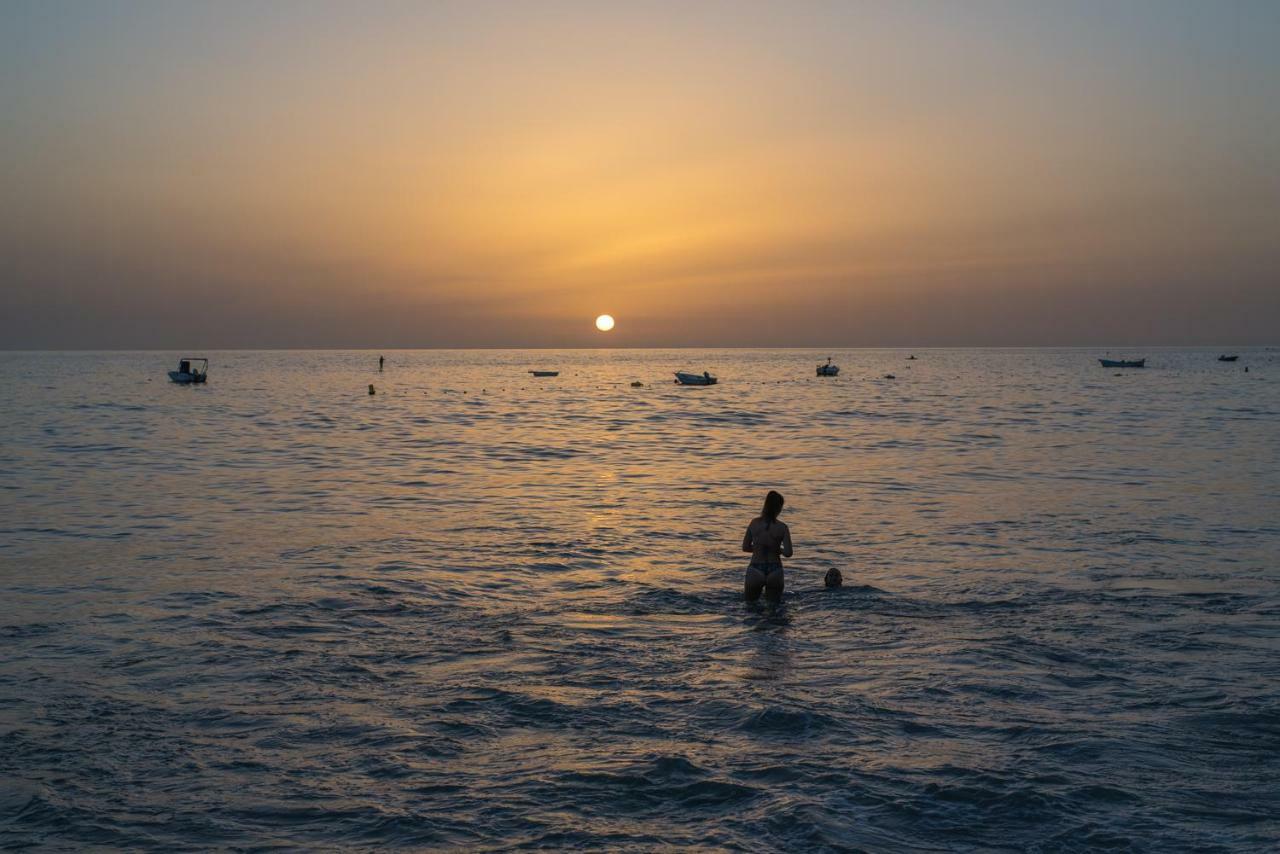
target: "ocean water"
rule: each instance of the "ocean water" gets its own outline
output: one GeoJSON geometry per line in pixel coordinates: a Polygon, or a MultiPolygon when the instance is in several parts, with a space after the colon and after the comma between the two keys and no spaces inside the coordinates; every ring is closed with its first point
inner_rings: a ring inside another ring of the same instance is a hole
{"type": "Polygon", "coordinates": [[[1102,370],[1091,350],[990,350],[834,351],[841,377],[815,379],[816,351],[391,351],[383,374],[371,352],[214,352],[207,387],[168,384],[177,353],[0,353],[0,847],[179,849],[522,848],[937,851],[1259,851],[1280,845],[1280,352],[1244,349],[1238,364],[1217,363],[1217,351],[1148,349],[1145,371],[1102,370]],[[742,602],[742,532],[770,487],[784,492],[796,548],[781,609],[750,610],[742,602]],[[674,387],[672,370],[716,372],[715,388],[674,387]],[[820,579],[834,566],[846,587],[826,592],[820,579]],[[556,379],[531,379],[531,368],[560,368],[556,379]]]}

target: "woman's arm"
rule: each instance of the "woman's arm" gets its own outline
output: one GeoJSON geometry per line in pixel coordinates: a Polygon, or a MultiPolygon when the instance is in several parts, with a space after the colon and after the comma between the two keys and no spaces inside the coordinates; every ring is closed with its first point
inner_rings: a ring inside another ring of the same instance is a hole
{"type": "Polygon", "coordinates": [[[742,545],[742,550],[745,552],[754,552],[750,525],[745,533],[742,545]]]}
{"type": "Polygon", "coordinates": [[[784,525],[784,531],[781,554],[785,557],[790,558],[793,553],[793,549],[790,530],[789,527],[784,525]]]}

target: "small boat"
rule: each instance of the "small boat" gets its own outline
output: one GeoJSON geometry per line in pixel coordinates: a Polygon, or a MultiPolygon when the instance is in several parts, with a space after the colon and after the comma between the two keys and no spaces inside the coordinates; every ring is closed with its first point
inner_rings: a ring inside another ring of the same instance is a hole
{"type": "Polygon", "coordinates": [[[715,376],[711,375],[706,371],[701,374],[697,374],[689,372],[679,371],[674,372],[677,384],[695,386],[707,386],[716,384],[718,380],[715,376]]]}
{"type": "Polygon", "coordinates": [[[832,377],[837,376],[840,370],[838,366],[832,364],[830,356],[825,365],[818,365],[816,369],[816,375],[819,377],[832,377]]]}
{"type": "Polygon", "coordinates": [[[179,362],[178,369],[174,371],[169,371],[168,375],[172,382],[183,384],[190,384],[205,383],[207,379],[208,365],[208,359],[201,357],[183,357],[179,362]]]}
{"type": "Polygon", "coordinates": [[[1239,356],[1237,355],[1221,355],[1218,357],[1218,361],[1223,362],[1234,362],[1238,360],[1239,356]]]}
{"type": "Polygon", "coordinates": [[[907,357],[907,360],[917,360],[917,357],[913,354],[912,354],[907,357]]]}
{"type": "Polygon", "coordinates": [[[533,370],[528,371],[535,377],[555,377],[559,375],[559,371],[533,370]]]}
{"type": "Polygon", "coordinates": [[[643,382],[637,380],[630,383],[631,387],[636,388],[643,387],[643,382]]]}
{"type": "Polygon", "coordinates": [[[1101,366],[1108,368],[1143,368],[1145,365],[1145,358],[1136,360],[1121,360],[1099,359],[1101,366]]]}

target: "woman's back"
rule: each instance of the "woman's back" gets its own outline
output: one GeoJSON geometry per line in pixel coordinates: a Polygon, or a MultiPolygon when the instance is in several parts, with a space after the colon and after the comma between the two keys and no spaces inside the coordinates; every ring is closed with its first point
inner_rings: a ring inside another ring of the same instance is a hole
{"type": "Polygon", "coordinates": [[[787,526],[783,523],[776,520],[770,520],[764,517],[758,517],[749,524],[749,531],[752,547],[752,560],[770,563],[780,562],[782,555],[783,544],[787,534],[787,526]]]}

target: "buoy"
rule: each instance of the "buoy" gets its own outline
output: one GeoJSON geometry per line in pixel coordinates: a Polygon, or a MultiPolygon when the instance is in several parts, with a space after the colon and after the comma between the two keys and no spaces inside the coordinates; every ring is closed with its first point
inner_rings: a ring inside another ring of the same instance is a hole
{"type": "Polygon", "coordinates": [[[376,393],[375,388],[373,384],[369,384],[368,389],[368,393],[369,395],[373,395],[376,393]]]}

